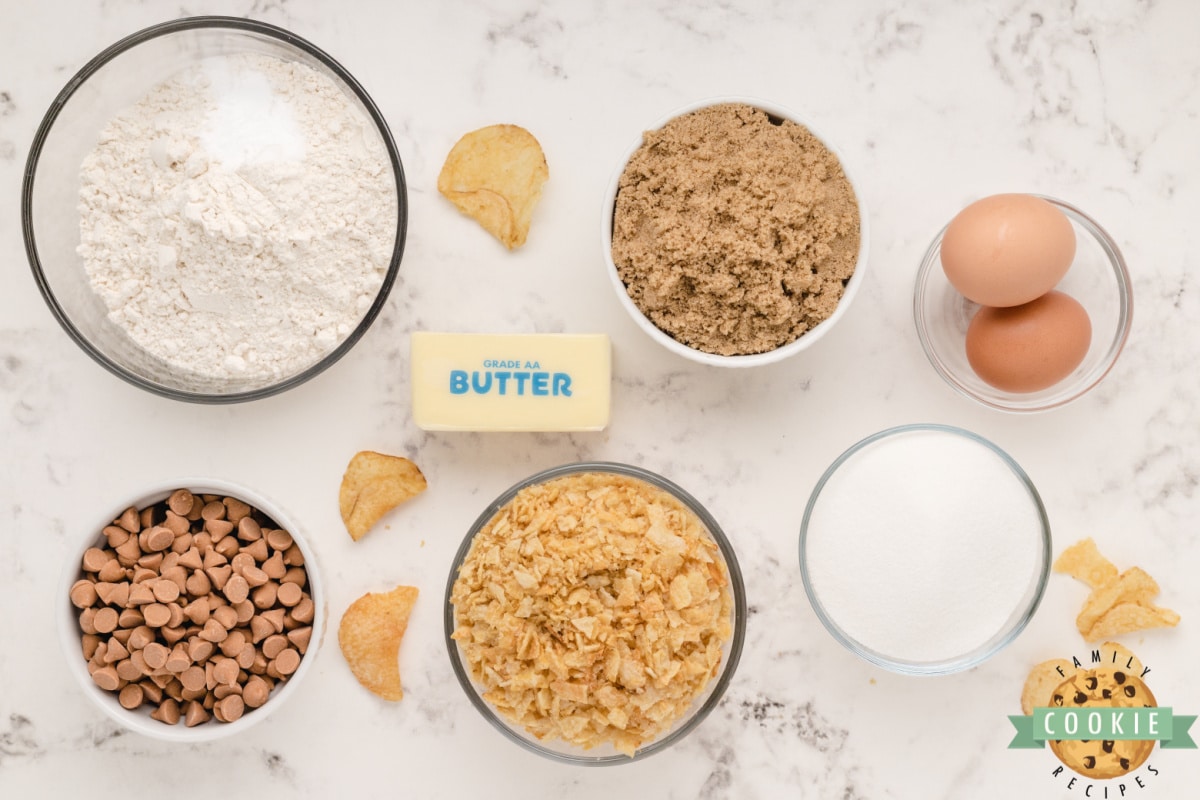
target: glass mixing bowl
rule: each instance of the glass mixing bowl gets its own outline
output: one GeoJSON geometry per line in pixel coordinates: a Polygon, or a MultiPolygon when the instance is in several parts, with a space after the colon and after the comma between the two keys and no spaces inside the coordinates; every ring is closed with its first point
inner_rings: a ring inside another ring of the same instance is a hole
{"type": "Polygon", "coordinates": [[[355,345],[379,314],[396,279],[404,247],[407,223],[407,194],[403,170],[392,136],[379,110],[358,82],[339,64],[320,49],[289,31],[253,20],[208,16],[182,19],[150,27],[117,42],[88,62],[66,85],[52,103],[36,133],[24,171],[21,211],[25,247],[35,280],[53,314],[72,339],[101,366],[138,387],[170,398],[203,403],[226,403],[250,400],[278,393],[306,381],[332,365],[355,345]],[[318,359],[282,376],[234,378],[212,377],[182,370],[145,351],[109,317],[105,304],[92,287],[82,259],[75,250],[80,245],[80,164],[96,145],[100,133],[116,113],[138,102],[149,90],[184,69],[212,56],[263,54],[302,64],[328,77],[361,112],[386,152],[396,192],[397,213],[387,232],[392,242],[390,260],[374,300],[350,333],[318,359]]]}

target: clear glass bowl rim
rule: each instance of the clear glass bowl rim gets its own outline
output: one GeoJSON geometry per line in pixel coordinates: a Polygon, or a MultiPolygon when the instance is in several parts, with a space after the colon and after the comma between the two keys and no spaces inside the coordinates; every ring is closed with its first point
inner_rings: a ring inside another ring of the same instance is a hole
{"type": "Polygon", "coordinates": [[[895,673],[911,675],[944,675],[964,671],[983,663],[1012,642],[1025,628],[1040,606],[1048,580],[1052,557],[1052,538],[1050,524],[1040,494],[1023,468],[1006,452],[988,439],[962,428],[938,423],[913,423],[888,428],[861,439],[838,456],[822,475],[813,490],[804,511],[799,538],[799,560],[803,586],[814,612],[827,631],[843,646],[864,660],[895,673]],[[1041,564],[1032,600],[1011,629],[992,646],[948,660],[935,662],[916,662],[893,659],[868,648],[844,633],[824,608],[814,591],[807,561],[807,536],[810,519],[823,488],[840,467],[864,448],[886,438],[916,432],[936,432],[956,435],[985,446],[1001,458],[1027,490],[1038,514],[1042,533],[1041,564]]]}
{"type": "Polygon", "coordinates": [[[587,766],[603,766],[635,762],[664,750],[694,730],[719,704],[738,666],[745,638],[748,613],[743,578],[733,547],[716,521],[698,500],[670,480],[646,469],[622,463],[598,461],[565,464],[541,471],[516,483],[492,501],[471,526],[454,557],[446,586],[444,604],[444,632],[448,656],[459,683],[473,705],[491,725],[511,741],[529,751],[559,762],[587,766]],[[642,480],[675,496],[703,522],[722,553],[729,577],[734,606],[734,627],[728,654],[711,692],[702,705],[679,727],[637,751],[632,758],[624,755],[592,756],[554,752],[510,729],[481,697],[461,660],[456,641],[451,638],[455,629],[454,610],[451,595],[458,572],[475,536],[488,521],[522,489],[567,475],[590,472],[610,473],[642,480]]]}
{"type": "Polygon", "coordinates": [[[382,309],[396,280],[406,241],[408,214],[406,178],[392,134],[380,111],[363,87],[339,62],[310,42],[285,29],[257,20],[215,15],[200,15],[156,24],[129,35],[106,48],[88,62],[69,80],[50,105],[34,136],[22,177],[21,222],[26,255],[39,290],[54,316],[73,341],[96,362],[111,373],[133,385],[155,394],[173,399],[204,404],[222,404],[249,401],[277,394],[307,381],[334,364],[351,349],[370,327],[382,309]],[[261,35],[297,49],[314,58],[335,74],[358,98],[382,137],[395,178],[398,208],[396,238],[388,269],[372,305],[349,336],[332,351],[303,371],[270,385],[247,391],[224,393],[195,392],[160,385],[126,369],[96,347],[78,330],[54,295],[43,270],[33,228],[33,191],[37,169],[44,145],[60,113],[74,94],[95,74],[116,57],[146,41],[180,32],[212,28],[261,35]]]}

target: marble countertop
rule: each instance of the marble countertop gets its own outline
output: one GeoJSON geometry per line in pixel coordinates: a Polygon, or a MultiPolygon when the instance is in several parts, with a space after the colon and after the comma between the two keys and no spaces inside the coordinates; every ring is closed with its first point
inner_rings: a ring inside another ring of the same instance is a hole
{"type": "MultiPolygon", "coordinates": [[[[1047,506],[1057,546],[1091,535],[1119,566],[1143,565],[1184,620],[1177,629],[1123,637],[1151,667],[1154,693],[1180,713],[1199,712],[1200,569],[1200,226],[1200,6],[1190,0],[938,2],[569,2],[323,3],[316,0],[187,0],[169,7],[146,0],[7,2],[0,34],[0,431],[0,796],[123,796],[128,792],[265,792],[270,796],[805,798],[1082,798],[1083,782],[1069,787],[1050,751],[1006,750],[1024,676],[1033,662],[1086,650],[1072,622],[1086,590],[1065,576],[1052,576],[1041,610],[1021,638],[983,666],[949,678],[919,679],[888,674],[853,657],[822,629],[802,590],[795,544],[805,499],[829,462],[862,436],[903,422],[945,422],[994,440],[1030,473],[1047,506]],[[171,14],[242,14],[289,28],[337,57],[371,93],[392,127],[409,180],[410,230],[399,281],[379,320],[351,353],[319,377],[280,396],[232,407],[201,407],[139,392],[96,366],[57,326],[30,277],[18,224],[20,174],[36,124],[65,81],[105,45],[171,14]],[[642,762],[602,770],[546,762],[501,738],[470,705],[453,677],[442,640],[441,599],[451,559],[467,526],[494,495],[533,471],[582,458],[632,462],[666,475],[696,495],[722,523],[740,555],[752,610],[742,662],[721,706],[682,744],[642,762]],[[185,749],[123,732],[90,704],[64,667],[51,613],[63,561],[99,509],[165,477],[208,474],[254,486],[304,520],[329,584],[333,622],[357,595],[407,582],[422,590],[401,654],[405,701],[386,705],[358,687],[329,634],[300,692],[268,720],[235,738],[185,749]],[[641,129],[675,108],[704,97],[733,94],[765,98],[811,118],[851,162],[871,213],[870,276],[842,322],[811,350],[784,363],[743,372],[695,366],[655,345],[622,311],[603,271],[598,225],[603,192],[621,154],[641,129]],[[1136,312],[1127,350],[1098,389],[1060,410],[1022,417],[994,412],[954,394],[925,361],[911,321],[912,279],[930,238],[962,205],[982,195],[1011,190],[1050,194],[1077,204],[1107,227],[1125,253],[1133,278],[1136,312]],[[412,329],[609,332],[614,344],[613,419],[603,434],[424,434],[411,423],[406,353],[412,329]],[[527,245],[511,255],[439,197],[434,184],[445,154],[461,132],[502,120],[527,126],[543,143],[552,172],[527,245]],[[431,488],[362,542],[351,543],[337,515],[336,488],[350,454],[362,448],[409,455],[423,467],[431,488]]],[[[1158,749],[1124,796],[1175,799],[1193,794],[1200,774],[1196,752],[1158,749]]]]}

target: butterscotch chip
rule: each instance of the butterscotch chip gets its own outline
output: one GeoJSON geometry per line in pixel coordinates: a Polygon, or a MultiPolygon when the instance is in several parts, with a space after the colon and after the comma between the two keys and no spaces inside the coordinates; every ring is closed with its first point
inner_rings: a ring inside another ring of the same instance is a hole
{"type": "Polygon", "coordinates": [[[252,643],[257,643],[276,632],[276,628],[270,620],[265,619],[260,615],[256,615],[250,621],[250,625],[252,636],[252,643]]]}
{"type": "Polygon", "coordinates": [[[283,635],[277,634],[268,637],[263,643],[261,648],[263,653],[268,660],[275,659],[277,655],[285,649],[288,645],[287,638],[283,635]]]}
{"type": "Polygon", "coordinates": [[[296,650],[289,647],[278,654],[274,660],[275,669],[281,676],[289,676],[295,672],[301,661],[301,654],[296,650]]]}
{"type": "Polygon", "coordinates": [[[125,567],[117,560],[113,559],[103,565],[97,574],[98,581],[107,582],[116,582],[122,580],[126,577],[125,567]]]}
{"type": "Polygon", "coordinates": [[[304,594],[296,605],[291,610],[290,615],[297,621],[303,624],[308,624],[312,622],[315,616],[315,605],[311,597],[306,594],[304,594]]]}
{"type": "Polygon", "coordinates": [[[232,575],[226,582],[222,590],[226,597],[230,603],[239,603],[245,601],[249,595],[249,584],[243,576],[239,575],[232,575]]]}
{"type": "Polygon", "coordinates": [[[245,704],[242,697],[235,693],[227,696],[214,705],[214,715],[218,715],[224,722],[232,722],[242,717],[245,708],[245,704]]]}
{"type": "Polygon", "coordinates": [[[106,691],[115,691],[120,684],[120,680],[114,667],[109,666],[94,670],[91,676],[97,686],[106,691]]]}
{"type": "Polygon", "coordinates": [[[89,580],[81,579],[73,584],[69,594],[72,604],[81,609],[90,607],[95,604],[98,596],[96,584],[89,580]]]}
{"type": "Polygon", "coordinates": [[[312,631],[312,627],[301,627],[288,632],[287,637],[288,641],[303,655],[306,651],[311,639],[312,631]]]}
{"type": "Polygon", "coordinates": [[[245,684],[242,695],[245,705],[251,708],[255,708],[259,707],[265,703],[270,693],[270,689],[266,682],[261,678],[257,676],[252,676],[245,684]]]}
{"type": "MultiPolygon", "coordinates": [[[[172,531],[177,540],[171,544],[173,552],[181,537],[190,532],[190,523],[186,518],[186,516],[177,514],[169,510],[162,525],[172,531]]],[[[186,549],[185,545],[182,549],[186,549]]]]}
{"type": "Polygon", "coordinates": [[[222,500],[226,507],[226,518],[236,524],[243,518],[252,513],[252,508],[244,502],[236,498],[230,497],[226,497],[222,500]]]}
{"type": "Polygon", "coordinates": [[[207,721],[210,717],[208,711],[204,709],[203,704],[194,700],[190,700],[184,707],[185,723],[186,727],[193,727],[207,721]]]}
{"type": "Polygon", "coordinates": [[[181,717],[181,713],[178,703],[173,698],[166,698],[160,702],[157,708],[150,713],[151,718],[169,725],[174,725],[178,723],[181,717]]]}
{"type": "Polygon", "coordinates": [[[293,543],[292,536],[285,530],[277,529],[271,531],[266,537],[267,542],[275,551],[284,551],[291,547],[293,543]]]}
{"type": "Polygon", "coordinates": [[[169,623],[171,615],[170,609],[165,605],[158,603],[151,603],[143,608],[143,613],[146,624],[152,628],[159,628],[169,623]]]}
{"type": "Polygon", "coordinates": [[[134,608],[126,608],[121,611],[118,622],[122,628],[135,629],[144,625],[144,617],[141,612],[134,608]]]}
{"type": "Polygon", "coordinates": [[[282,633],[284,629],[284,622],[285,610],[281,608],[277,608],[266,612],[263,612],[258,616],[267,621],[272,625],[274,632],[278,633],[282,633]]]}
{"type": "Polygon", "coordinates": [[[143,676],[141,670],[129,659],[125,659],[115,663],[114,667],[120,680],[124,682],[131,682],[140,680],[143,676]]]}
{"type": "Polygon", "coordinates": [[[261,563],[266,561],[270,553],[269,548],[265,539],[260,539],[246,546],[243,552],[250,556],[257,562],[261,563]]]}
{"type": "Polygon", "coordinates": [[[290,583],[280,584],[276,594],[279,604],[289,608],[297,605],[301,601],[303,594],[303,590],[296,584],[290,583]]]}
{"type": "Polygon", "coordinates": [[[167,500],[167,504],[171,511],[175,514],[185,518],[191,512],[194,498],[191,492],[185,489],[178,489],[171,494],[167,500]]]}
{"type": "Polygon", "coordinates": [[[353,456],[344,474],[339,492],[339,509],[346,528],[355,541],[361,539],[387,512],[424,491],[427,485],[426,480],[418,467],[407,458],[392,456],[370,451],[362,451],[353,456]]]}
{"type": "Polygon", "coordinates": [[[403,696],[398,660],[399,650],[418,591],[416,587],[399,586],[387,593],[369,593],[355,600],[344,613],[339,626],[338,637],[340,648],[352,672],[360,683],[371,692],[386,700],[399,701],[403,696]]]}
{"type": "Polygon", "coordinates": [[[117,628],[119,620],[119,614],[115,609],[105,607],[96,611],[92,623],[96,632],[104,634],[110,633],[117,628]]]}
{"type": "Polygon", "coordinates": [[[114,636],[109,639],[106,645],[104,660],[109,663],[113,663],[121,660],[129,656],[129,651],[121,642],[118,638],[114,636]]]}
{"type": "Polygon", "coordinates": [[[525,244],[535,208],[549,174],[545,157],[537,138],[520,126],[501,124],[487,127],[467,133],[455,144],[448,155],[438,178],[438,190],[461,211],[471,217],[511,250],[525,244]]]}

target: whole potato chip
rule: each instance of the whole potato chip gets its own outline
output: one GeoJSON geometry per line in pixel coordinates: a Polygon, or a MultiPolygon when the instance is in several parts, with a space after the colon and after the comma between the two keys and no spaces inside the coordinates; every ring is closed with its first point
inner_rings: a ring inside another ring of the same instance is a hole
{"type": "Polygon", "coordinates": [[[465,134],[452,148],[439,175],[437,189],[463,212],[475,219],[510,250],[525,243],[533,212],[549,174],[544,154],[536,138],[525,129],[514,125],[493,125],[465,134]]]}
{"type": "Polygon", "coordinates": [[[387,593],[369,593],[354,601],[342,616],[338,633],[338,641],[344,657],[357,680],[369,691],[386,700],[399,702],[403,697],[398,661],[399,649],[418,591],[417,587],[399,586],[387,593]]]}
{"type": "Polygon", "coordinates": [[[1064,659],[1052,659],[1038,664],[1031,671],[1024,685],[1021,696],[1021,706],[1023,714],[1032,715],[1034,707],[1045,707],[1050,705],[1051,694],[1057,686],[1074,675],[1077,670],[1071,661],[1064,659]]]}
{"type": "Polygon", "coordinates": [[[353,540],[358,541],[390,510],[424,491],[428,485],[419,468],[407,458],[392,456],[370,451],[362,451],[353,456],[343,477],[339,493],[339,508],[344,523],[353,540]]]}
{"type": "Polygon", "coordinates": [[[1104,586],[1116,579],[1118,575],[1117,568],[1099,552],[1093,539],[1086,538],[1066,549],[1053,564],[1054,571],[1069,574],[1094,589],[1104,586]]]}
{"type": "Polygon", "coordinates": [[[1116,580],[1096,589],[1091,593],[1077,619],[1077,627],[1087,640],[1092,641],[1098,637],[1093,637],[1090,632],[1097,621],[1118,604],[1129,603],[1148,602],[1158,595],[1159,587],[1151,576],[1138,567],[1132,567],[1124,572],[1116,580]]]}
{"type": "Polygon", "coordinates": [[[1168,609],[1128,602],[1117,605],[1108,610],[1091,628],[1085,637],[1088,642],[1133,631],[1159,627],[1173,627],[1178,624],[1180,617],[1177,613],[1168,609]]]}

